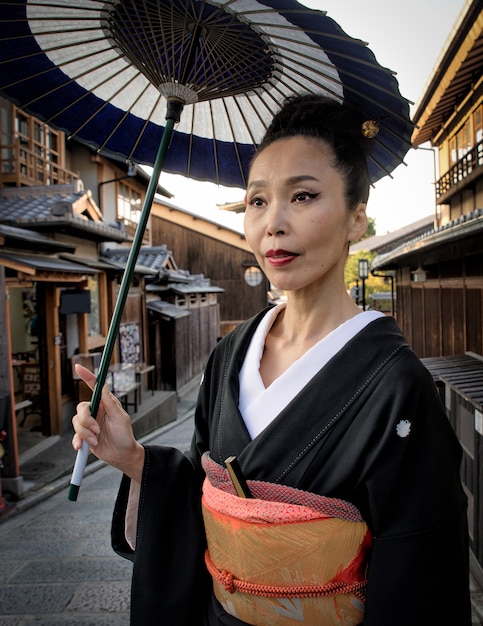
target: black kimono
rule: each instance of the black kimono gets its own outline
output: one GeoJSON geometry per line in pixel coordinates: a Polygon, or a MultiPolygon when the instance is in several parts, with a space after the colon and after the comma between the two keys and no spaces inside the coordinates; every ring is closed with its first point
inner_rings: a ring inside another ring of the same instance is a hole
{"type": "Polygon", "coordinates": [[[200,512],[201,469],[199,456],[208,450],[219,465],[230,455],[236,455],[246,478],[284,484],[325,496],[347,500],[357,506],[374,536],[370,559],[364,626],[466,626],[471,623],[468,575],[468,550],[466,500],[459,478],[461,450],[439,400],[432,378],[405,342],[393,319],[379,317],[356,335],[313,378],[265,430],[252,440],[238,409],[238,376],[245,353],[262,313],[237,328],[217,345],[207,366],[196,409],[196,428],[190,452],[185,455],[170,448],[147,447],[139,510],[135,553],[129,550],[124,537],[124,518],[130,482],[124,477],[116,506],[113,524],[113,545],[116,551],[134,561],[131,615],[133,625],[211,626],[215,625],[240,626],[242,621],[227,615],[213,596],[203,562],[205,541],[200,512]]]}

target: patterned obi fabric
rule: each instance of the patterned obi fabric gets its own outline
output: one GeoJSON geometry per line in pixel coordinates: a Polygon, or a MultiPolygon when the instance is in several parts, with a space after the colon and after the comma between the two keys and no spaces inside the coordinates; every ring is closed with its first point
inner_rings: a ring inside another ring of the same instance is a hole
{"type": "Polygon", "coordinates": [[[258,481],[247,481],[253,498],[242,498],[237,496],[227,470],[213,461],[207,452],[202,460],[206,475],[203,487],[202,507],[208,546],[205,558],[207,567],[213,579],[215,596],[229,614],[253,626],[292,626],[298,623],[314,626],[355,626],[362,623],[364,611],[367,561],[371,543],[371,535],[357,508],[346,501],[321,496],[286,486],[258,481]]]}

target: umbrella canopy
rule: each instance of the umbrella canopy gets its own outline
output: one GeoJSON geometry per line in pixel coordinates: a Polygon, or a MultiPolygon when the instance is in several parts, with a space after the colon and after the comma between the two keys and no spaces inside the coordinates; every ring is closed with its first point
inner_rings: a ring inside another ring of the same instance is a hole
{"type": "Polygon", "coordinates": [[[348,101],[370,120],[376,120],[380,128],[369,163],[370,176],[373,183],[400,164],[409,148],[412,129],[408,103],[400,94],[394,73],[380,66],[365,43],[350,37],[322,11],[312,10],[292,0],[76,0],[12,0],[0,2],[0,93],[28,112],[107,155],[152,166],[165,126],[167,99],[180,99],[185,106],[163,166],[164,171],[233,186],[245,186],[248,163],[271,118],[288,95],[319,92],[348,101]]]}
{"type": "MultiPolygon", "coordinates": [[[[364,43],[346,35],[336,23],[320,11],[311,10],[292,0],[75,0],[32,0],[0,0],[0,94],[35,116],[109,156],[154,166],[106,339],[91,403],[91,413],[96,415],[120,323],[161,170],[232,186],[245,186],[249,161],[268,124],[287,96],[319,92],[350,103],[366,117],[368,133],[378,129],[367,165],[373,183],[399,165],[410,146],[411,128],[408,103],[401,95],[392,72],[380,66],[364,43]]],[[[76,501],[89,450],[85,441],[76,458],[68,499],[76,501]]]]}

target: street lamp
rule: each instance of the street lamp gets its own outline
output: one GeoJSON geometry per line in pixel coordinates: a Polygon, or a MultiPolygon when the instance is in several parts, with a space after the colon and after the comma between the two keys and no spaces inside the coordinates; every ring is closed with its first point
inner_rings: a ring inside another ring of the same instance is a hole
{"type": "Polygon", "coordinates": [[[369,264],[367,259],[359,259],[358,264],[358,275],[362,282],[362,308],[364,312],[366,310],[365,299],[365,281],[368,277],[369,273],[369,264]]]}

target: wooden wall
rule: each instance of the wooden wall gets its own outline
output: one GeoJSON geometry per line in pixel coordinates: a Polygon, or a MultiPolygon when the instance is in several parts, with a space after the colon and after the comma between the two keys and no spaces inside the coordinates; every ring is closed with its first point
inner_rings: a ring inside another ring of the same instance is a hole
{"type": "MultiPolygon", "coordinates": [[[[146,362],[147,358],[143,351],[146,344],[147,338],[146,323],[145,318],[146,314],[145,301],[143,291],[143,287],[140,283],[139,285],[132,285],[129,290],[128,294],[121,318],[121,324],[125,324],[134,323],[138,325],[139,331],[139,342],[140,350],[138,362],[146,362]]],[[[113,357],[113,362],[117,362],[122,361],[120,350],[119,339],[118,340],[118,352],[113,357]]],[[[119,290],[117,288],[116,297],[119,290]]]]}
{"type": "Polygon", "coordinates": [[[409,344],[421,358],[438,356],[459,355],[469,351],[483,355],[483,254],[460,258],[451,263],[443,262],[423,266],[428,270],[428,277],[425,283],[415,283],[410,280],[409,268],[404,268],[397,271],[396,285],[397,291],[397,320],[409,344]]]}
{"type": "Polygon", "coordinates": [[[178,391],[204,369],[210,354],[216,345],[219,329],[219,308],[216,300],[211,304],[203,305],[190,308],[187,316],[169,319],[164,318],[150,310],[148,314],[148,340],[149,362],[156,365],[156,388],[163,390],[174,390],[178,391]]]}
{"type": "Polygon", "coordinates": [[[156,246],[165,244],[172,252],[175,261],[179,268],[188,270],[192,275],[201,273],[211,280],[213,284],[224,289],[224,293],[217,294],[220,308],[220,318],[221,322],[245,320],[258,312],[267,305],[267,291],[269,287],[268,282],[264,279],[259,287],[251,287],[246,284],[243,277],[246,263],[255,263],[254,255],[224,242],[153,215],[151,219],[152,235],[152,245],[156,246]]]}

